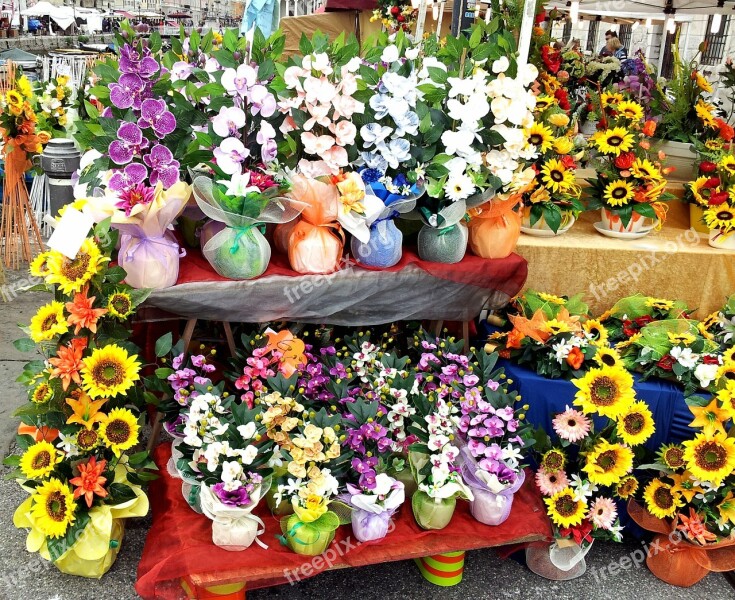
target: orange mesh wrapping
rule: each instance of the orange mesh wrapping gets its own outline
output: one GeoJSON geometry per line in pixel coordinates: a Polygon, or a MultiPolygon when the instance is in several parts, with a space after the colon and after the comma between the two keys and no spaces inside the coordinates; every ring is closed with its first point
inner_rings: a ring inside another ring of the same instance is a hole
{"type": "Polygon", "coordinates": [[[514,195],[505,200],[493,200],[469,211],[470,219],[469,226],[469,244],[473,253],[485,259],[505,258],[515,251],[516,245],[520,235],[521,217],[514,209],[518,202],[520,196],[514,195]]]}

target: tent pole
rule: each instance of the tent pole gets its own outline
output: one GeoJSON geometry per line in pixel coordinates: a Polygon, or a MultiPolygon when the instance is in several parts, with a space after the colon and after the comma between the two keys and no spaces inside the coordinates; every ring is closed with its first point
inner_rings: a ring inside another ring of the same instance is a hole
{"type": "Polygon", "coordinates": [[[536,4],[535,0],[525,0],[523,12],[523,16],[518,43],[518,64],[523,65],[527,64],[529,55],[533,26],[535,18],[535,10],[536,4]]]}
{"type": "Polygon", "coordinates": [[[426,15],[427,9],[427,0],[420,0],[419,7],[418,17],[417,18],[415,34],[414,35],[416,43],[421,43],[423,39],[423,34],[425,26],[426,15]]]}

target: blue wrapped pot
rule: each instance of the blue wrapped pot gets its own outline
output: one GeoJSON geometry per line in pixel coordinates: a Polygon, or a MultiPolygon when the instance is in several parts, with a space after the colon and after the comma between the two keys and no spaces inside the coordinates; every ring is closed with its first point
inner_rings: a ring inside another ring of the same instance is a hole
{"type": "Polygon", "coordinates": [[[399,262],[402,256],[402,248],[403,234],[396,226],[392,219],[385,219],[372,224],[370,228],[370,238],[367,243],[363,243],[354,236],[351,242],[351,253],[357,262],[368,267],[385,268],[393,266],[399,262]]]}

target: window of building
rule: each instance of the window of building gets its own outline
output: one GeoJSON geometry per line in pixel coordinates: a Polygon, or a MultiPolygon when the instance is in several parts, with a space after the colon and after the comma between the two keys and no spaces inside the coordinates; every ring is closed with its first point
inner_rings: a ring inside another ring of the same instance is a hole
{"type": "Polygon", "coordinates": [[[572,24],[571,20],[565,20],[562,35],[562,41],[565,45],[571,38],[572,24]]]}
{"type": "Polygon", "coordinates": [[[618,37],[622,44],[626,48],[630,48],[630,44],[632,31],[632,24],[624,24],[619,27],[618,37]]]}
{"type": "Polygon", "coordinates": [[[594,53],[596,50],[595,46],[597,38],[599,27],[599,21],[595,20],[591,20],[589,23],[588,35],[587,36],[586,50],[594,53]]]}
{"type": "Polygon", "coordinates": [[[707,47],[702,56],[702,63],[709,65],[717,65],[722,61],[724,54],[729,23],[729,17],[725,16],[722,17],[720,27],[716,33],[711,33],[713,14],[708,17],[705,39],[707,43],[707,47]]]}

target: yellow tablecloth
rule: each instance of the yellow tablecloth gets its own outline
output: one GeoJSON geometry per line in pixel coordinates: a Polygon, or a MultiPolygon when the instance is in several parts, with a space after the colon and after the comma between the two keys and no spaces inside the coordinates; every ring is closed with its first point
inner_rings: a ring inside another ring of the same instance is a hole
{"type": "MultiPolygon", "coordinates": [[[[735,292],[735,253],[709,247],[707,237],[689,228],[688,205],[672,200],[667,220],[662,230],[637,240],[621,240],[605,237],[594,229],[593,224],[600,219],[600,213],[596,211],[584,214],[566,234],[551,238],[539,238],[521,234],[516,251],[530,263],[526,288],[561,295],[570,295],[583,292],[593,314],[602,313],[622,297],[638,293],[664,298],[685,300],[692,309],[697,309],[696,317],[703,318],[723,305],[726,297],[735,292]]],[[[672,191],[681,193],[680,188],[672,191]]]]}

